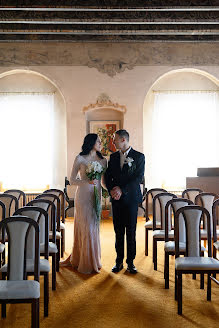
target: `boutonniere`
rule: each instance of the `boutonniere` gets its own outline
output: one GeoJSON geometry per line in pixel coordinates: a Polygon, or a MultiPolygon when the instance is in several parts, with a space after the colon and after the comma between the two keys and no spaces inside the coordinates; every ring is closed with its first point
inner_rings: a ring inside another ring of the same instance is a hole
{"type": "Polygon", "coordinates": [[[135,162],[134,164],[134,159],[130,157],[126,157],[124,163],[124,164],[128,164],[128,172],[132,172],[136,167],[135,162]]]}

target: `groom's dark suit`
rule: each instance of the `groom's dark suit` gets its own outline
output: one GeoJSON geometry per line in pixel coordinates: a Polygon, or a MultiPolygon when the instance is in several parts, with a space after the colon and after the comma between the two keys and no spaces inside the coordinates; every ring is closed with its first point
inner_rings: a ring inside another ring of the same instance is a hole
{"type": "Polygon", "coordinates": [[[132,264],[136,254],[136,238],[135,240],[138,206],[138,204],[142,202],[142,196],[140,188],[140,184],[144,175],[145,158],[143,154],[134,150],[131,148],[127,157],[133,159],[132,165],[131,167],[125,162],[121,170],[120,163],[120,152],[118,151],[111,155],[105,175],[106,185],[109,192],[116,186],[120,187],[122,191],[121,199],[117,200],[111,199],[112,203],[114,228],[116,236],[116,243],[115,243],[117,255],[116,263],[119,264],[123,262],[124,254],[124,236],[126,230],[127,248],[127,263],[132,264]]]}

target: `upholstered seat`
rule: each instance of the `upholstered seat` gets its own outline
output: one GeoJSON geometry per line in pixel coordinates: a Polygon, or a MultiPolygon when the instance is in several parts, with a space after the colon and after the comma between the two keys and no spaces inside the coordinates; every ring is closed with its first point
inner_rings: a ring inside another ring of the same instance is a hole
{"type": "MultiPolygon", "coordinates": [[[[201,239],[207,239],[207,231],[208,230],[204,229],[199,230],[201,231],[201,239]]],[[[216,231],[217,235],[218,237],[219,235],[219,230],[216,231]]]]}
{"type": "MultiPolygon", "coordinates": [[[[60,239],[61,237],[61,232],[57,231],[56,232],[56,239],[60,239]]],[[[49,233],[49,237],[51,240],[53,236],[53,232],[51,230],[49,233]]]]}
{"type": "Polygon", "coordinates": [[[39,282],[34,280],[10,281],[4,280],[0,280],[0,299],[4,300],[17,299],[39,299],[40,295],[40,284],[39,282]]]}
{"type": "Polygon", "coordinates": [[[5,249],[5,245],[1,243],[0,244],[0,253],[3,253],[4,249],[5,249]]]}
{"type": "Polygon", "coordinates": [[[213,244],[216,249],[219,250],[219,241],[218,241],[213,244]]]}
{"type": "MultiPolygon", "coordinates": [[[[164,250],[167,252],[175,252],[175,242],[173,241],[169,241],[165,243],[164,246],[164,250]]],[[[179,245],[179,251],[181,252],[185,252],[186,250],[186,243],[184,243],[180,242],[179,245]]],[[[206,250],[207,249],[203,246],[201,246],[201,252],[205,252],[206,250]]]]}
{"type": "MultiPolygon", "coordinates": [[[[150,220],[146,222],[144,226],[146,228],[151,228],[152,230],[153,226],[153,221],[150,220]]],[[[157,227],[160,228],[161,228],[161,223],[157,223],[157,227]]]]}
{"type": "MultiPolygon", "coordinates": [[[[49,254],[55,253],[59,252],[58,251],[57,245],[52,242],[49,242],[49,246],[48,248],[49,254]]],[[[40,244],[40,253],[44,253],[45,249],[45,244],[40,244]]]]}
{"type": "MultiPolygon", "coordinates": [[[[49,261],[44,259],[40,259],[40,272],[50,272],[50,266],[49,261]]],[[[27,258],[26,263],[26,271],[29,273],[34,272],[34,261],[29,259],[29,261],[27,258]]],[[[0,269],[0,272],[5,272],[3,273],[7,272],[7,264],[3,265],[0,269]]]]}
{"type": "MultiPolygon", "coordinates": [[[[153,237],[156,238],[164,238],[165,236],[165,230],[154,230],[153,233],[153,237]]],[[[170,230],[172,231],[169,231],[169,238],[174,238],[174,230],[170,230]]]]}
{"type": "Polygon", "coordinates": [[[206,270],[206,266],[208,269],[209,270],[219,270],[219,261],[213,258],[207,257],[178,257],[175,261],[175,266],[176,270],[184,270],[182,271],[189,270],[187,271],[194,270],[206,270]]]}

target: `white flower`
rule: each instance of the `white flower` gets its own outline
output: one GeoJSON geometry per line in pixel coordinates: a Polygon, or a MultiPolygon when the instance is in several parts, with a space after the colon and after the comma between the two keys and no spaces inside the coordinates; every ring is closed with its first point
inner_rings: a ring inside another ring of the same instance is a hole
{"type": "Polygon", "coordinates": [[[133,166],[132,165],[132,161],[133,163],[134,159],[130,157],[126,157],[124,163],[124,164],[128,164],[129,167],[133,166]]]}

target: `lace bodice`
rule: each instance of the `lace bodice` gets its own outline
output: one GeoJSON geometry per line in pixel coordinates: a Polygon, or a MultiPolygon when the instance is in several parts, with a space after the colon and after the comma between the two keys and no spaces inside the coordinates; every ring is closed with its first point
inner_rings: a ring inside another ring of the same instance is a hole
{"type": "MultiPolygon", "coordinates": [[[[84,155],[78,155],[75,159],[72,170],[70,180],[70,184],[73,185],[82,186],[88,184],[89,180],[86,174],[86,169],[89,162],[92,162],[88,160],[88,156],[84,155]]],[[[105,169],[107,165],[107,160],[104,158],[102,159],[98,159],[98,161],[105,169]]],[[[103,180],[102,178],[102,183],[104,183],[103,180]]]]}

